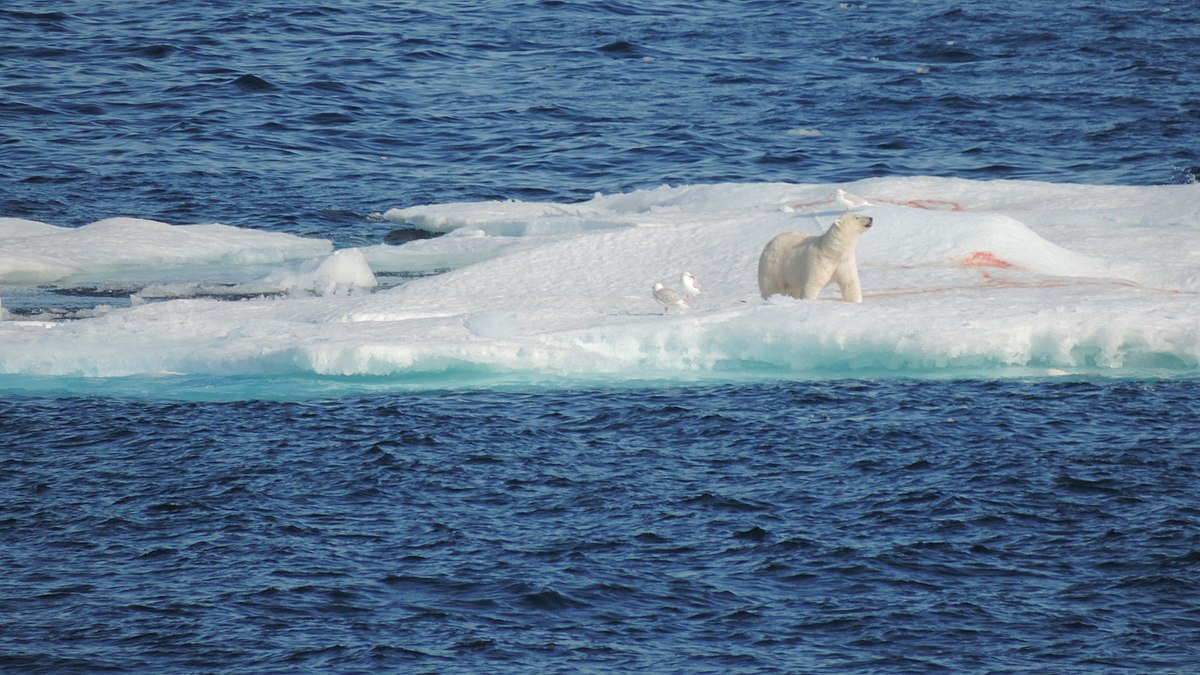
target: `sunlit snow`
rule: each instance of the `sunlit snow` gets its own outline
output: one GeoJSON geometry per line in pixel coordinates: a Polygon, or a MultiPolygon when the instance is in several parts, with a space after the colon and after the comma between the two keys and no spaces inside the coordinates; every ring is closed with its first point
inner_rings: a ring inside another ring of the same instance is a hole
{"type": "Polygon", "coordinates": [[[1200,186],[1118,187],[891,177],[846,184],[732,184],[664,187],[561,204],[515,202],[455,203],[395,209],[382,214],[379,237],[400,224],[447,233],[437,238],[334,252],[330,242],[218,225],[172,225],[114,218],[76,229],[0,218],[0,300],[36,286],[132,285],[126,298],[114,293],[107,309],[70,320],[0,309],[0,378],[153,376],[362,376],[451,387],[464,374],[520,383],[687,381],[897,375],[1200,374],[1200,186]],[[844,304],[833,287],[818,301],[758,297],[755,274],[763,244],[784,230],[822,232],[843,209],[832,197],[838,186],[867,199],[876,224],[858,243],[864,304],[844,304]],[[665,314],[650,290],[655,281],[678,278],[685,269],[703,281],[704,293],[688,300],[689,310],[665,314]],[[405,280],[388,288],[377,284],[384,277],[405,280]]]}

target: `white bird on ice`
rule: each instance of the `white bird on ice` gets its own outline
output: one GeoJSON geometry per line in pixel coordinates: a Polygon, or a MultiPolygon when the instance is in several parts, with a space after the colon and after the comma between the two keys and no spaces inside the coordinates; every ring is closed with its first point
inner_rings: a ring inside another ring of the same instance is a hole
{"type": "Polygon", "coordinates": [[[677,309],[684,310],[688,309],[688,305],[684,301],[675,291],[666,287],[660,282],[656,282],[653,287],[653,295],[656,300],[664,306],[664,314],[667,314],[673,307],[677,309]]]}
{"type": "Polygon", "coordinates": [[[684,271],[681,276],[681,283],[684,294],[690,297],[698,296],[703,290],[698,283],[695,276],[692,273],[684,271]]]}
{"type": "Polygon", "coordinates": [[[863,198],[853,194],[849,193],[839,187],[835,192],[835,200],[844,207],[847,211],[851,211],[857,208],[872,206],[872,203],[863,198]]]}

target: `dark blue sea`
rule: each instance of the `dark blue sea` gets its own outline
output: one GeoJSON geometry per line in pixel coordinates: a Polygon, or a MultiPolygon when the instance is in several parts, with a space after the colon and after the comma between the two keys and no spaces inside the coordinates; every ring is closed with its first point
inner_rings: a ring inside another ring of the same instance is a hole
{"type": "MultiPolygon", "coordinates": [[[[669,672],[674,673],[1193,672],[1200,659],[1200,384],[1196,377],[936,378],[896,377],[599,387],[478,385],[407,391],[328,387],[329,396],[173,396],[95,381],[66,392],[0,394],[0,671],[26,673],[161,672],[669,672]]],[[[1122,185],[1194,184],[1200,172],[1200,5],[1193,2],[871,2],[567,0],[504,2],[106,2],[5,0],[0,5],[0,215],[75,227],[117,215],[180,223],[212,222],[331,239],[341,246],[381,243],[389,230],[368,214],[418,204],[500,199],[569,201],[649,187],[724,182],[829,182],[916,175],[1122,185]]]]}

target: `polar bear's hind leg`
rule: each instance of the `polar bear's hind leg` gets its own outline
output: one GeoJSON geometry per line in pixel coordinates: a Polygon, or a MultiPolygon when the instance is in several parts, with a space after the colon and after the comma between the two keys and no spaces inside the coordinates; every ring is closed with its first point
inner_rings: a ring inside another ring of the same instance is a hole
{"type": "Polygon", "coordinates": [[[760,256],[758,268],[758,283],[761,296],[764,300],[775,294],[783,294],[799,298],[801,290],[797,282],[791,279],[795,266],[792,262],[798,246],[813,236],[806,233],[788,232],[777,236],[768,243],[760,256]]]}

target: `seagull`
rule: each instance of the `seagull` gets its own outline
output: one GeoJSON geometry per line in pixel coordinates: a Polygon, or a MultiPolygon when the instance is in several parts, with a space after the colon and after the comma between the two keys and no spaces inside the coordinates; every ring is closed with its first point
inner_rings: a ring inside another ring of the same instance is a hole
{"type": "Polygon", "coordinates": [[[684,271],[681,276],[681,283],[684,294],[690,297],[698,296],[703,290],[698,283],[695,276],[692,273],[684,271]]]}
{"type": "Polygon", "coordinates": [[[857,208],[872,206],[872,203],[863,198],[853,194],[849,193],[839,187],[835,192],[835,200],[844,207],[847,211],[851,211],[857,208]]]}
{"type": "Polygon", "coordinates": [[[668,313],[672,307],[682,310],[688,309],[688,305],[684,301],[675,291],[666,287],[660,282],[656,282],[653,287],[653,295],[656,300],[664,306],[664,314],[668,313]]]}

